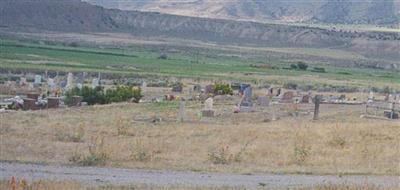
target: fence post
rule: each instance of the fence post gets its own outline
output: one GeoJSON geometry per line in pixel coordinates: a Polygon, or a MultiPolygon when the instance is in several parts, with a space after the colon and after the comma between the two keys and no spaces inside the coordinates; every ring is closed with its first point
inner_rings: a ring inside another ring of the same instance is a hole
{"type": "Polygon", "coordinates": [[[318,120],[319,116],[319,110],[321,98],[321,95],[316,95],[314,99],[315,107],[314,111],[314,115],[313,120],[318,120]]]}

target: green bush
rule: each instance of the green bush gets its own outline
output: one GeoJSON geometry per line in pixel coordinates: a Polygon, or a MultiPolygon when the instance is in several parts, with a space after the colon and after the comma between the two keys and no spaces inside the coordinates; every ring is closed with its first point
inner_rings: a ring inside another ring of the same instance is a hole
{"type": "Polygon", "coordinates": [[[227,95],[225,94],[233,95],[233,90],[229,84],[215,84],[214,91],[215,94],[220,95],[227,95]]]}
{"type": "Polygon", "coordinates": [[[129,100],[133,98],[133,101],[137,103],[139,102],[142,97],[140,88],[134,88],[130,86],[117,86],[117,88],[115,89],[109,89],[106,91],[105,100],[106,98],[106,103],[119,102],[121,102],[129,100]]]}
{"type": "Polygon", "coordinates": [[[68,106],[71,103],[73,95],[74,96],[81,96],[83,102],[87,102],[89,106],[90,105],[99,104],[104,104],[106,103],[106,99],[105,99],[103,87],[99,87],[93,88],[95,89],[86,86],[80,89],[78,88],[74,88],[70,90],[65,93],[65,102],[68,106]]]}
{"type": "Polygon", "coordinates": [[[141,90],[140,88],[134,88],[131,86],[117,86],[116,89],[109,89],[105,91],[103,87],[91,88],[86,86],[81,89],[77,88],[72,89],[66,92],[65,97],[65,103],[68,104],[71,102],[73,96],[81,96],[83,102],[87,102],[89,106],[90,105],[99,104],[106,104],[116,102],[120,102],[127,101],[133,99],[134,102],[138,103],[142,97],[141,90]]]}

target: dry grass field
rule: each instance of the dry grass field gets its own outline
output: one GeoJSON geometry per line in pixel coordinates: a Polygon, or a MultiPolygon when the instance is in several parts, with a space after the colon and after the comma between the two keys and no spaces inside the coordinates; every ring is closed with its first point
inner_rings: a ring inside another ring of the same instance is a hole
{"type": "MultiPolygon", "coordinates": [[[[199,187],[181,186],[177,186],[161,187],[148,185],[122,186],[111,186],[93,187],[89,187],[85,185],[73,182],[63,182],[41,181],[36,181],[38,182],[27,183],[20,185],[18,184],[13,187],[22,188],[28,189],[53,190],[151,190],[155,189],[160,190],[220,190],[241,189],[245,188],[220,187],[210,188],[199,187]]],[[[307,188],[307,190],[377,190],[381,189],[373,186],[365,185],[360,186],[348,185],[345,184],[341,185],[325,185],[317,186],[313,188],[307,188]]],[[[12,185],[11,181],[0,181],[0,188],[6,190],[14,190],[12,185]]],[[[293,188],[293,190],[306,190],[305,188],[293,188]]],[[[266,189],[261,187],[258,189],[266,189]]]]}
{"type": "Polygon", "coordinates": [[[244,173],[264,173],[344,174],[400,175],[400,126],[398,121],[370,120],[360,117],[364,109],[364,106],[334,105],[321,105],[320,121],[312,121],[312,114],[308,113],[313,106],[305,104],[297,106],[279,105],[258,110],[254,113],[242,113],[236,114],[232,112],[234,100],[229,99],[215,99],[216,118],[200,118],[201,102],[186,102],[186,121],[177,123],[178,102],[129,104],[127,103],[88,107],[0,114],[1,127],[0,136],[0,160],[11,161],[69,165],[102,166],[124,168],[133,168],[244,173]],[[271,122],[272,111],[280,119],[271,122]]]}

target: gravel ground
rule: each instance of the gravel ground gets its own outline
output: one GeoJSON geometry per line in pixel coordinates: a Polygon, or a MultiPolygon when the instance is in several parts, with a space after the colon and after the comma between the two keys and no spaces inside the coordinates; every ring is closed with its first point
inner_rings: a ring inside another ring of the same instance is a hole
{"type": "Polygon", "coordinates": [[[25,179],[29,181],[43,180],[62,181],[74,181],[95,186],[102,185],[144,185],[165,186],[169,185],[174,186],[197,187],[220,187],[224,186],[233,187],[244,187],[252,189],[262,186],[274,188],[309,187],[321,184],[359,184],[361,185],[370,184],[382,187],[400,188],[400,176],[340,176],[326,175],[321,176],[313,175],[288,175],[260,174],[244,175],[236,174],[214,173],[181,172],[173,171],[158,171],[131,169],[103,168],[93,167],[79,167],[57,166],[0,162],[0,180],[7,180],[14,176],[25,179]]]}

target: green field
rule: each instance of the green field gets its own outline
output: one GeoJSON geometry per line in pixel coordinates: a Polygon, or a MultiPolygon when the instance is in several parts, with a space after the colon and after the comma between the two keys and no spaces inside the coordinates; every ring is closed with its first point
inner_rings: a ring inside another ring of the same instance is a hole
{"type": "MultiPolygon", "coordinates": [[[[400,73],[396,71],[361,68],[334,67],[318,61],[303,59],[309,66],[308,71],[303,71],[290,69],[290,64],[297,63],[298,59],[281,59],[277,58],[265,59],[263,53],[244,49],[242,53],[228,49],[189,47],[185,49],[180,49],[176,47],[165,47],[132,45],[124,47],[98,46],[70,46],[56,42],[46,44],[29,41],[2,39],[0,43],[0,67],[5,70],[43,71],[48,70],[71,72],[98,72],[122,74],[126,76],[133,75],[169,77],[177,77],[220,80],[262,82],[282,84],[289,82],[305,85],[330,85],[363,87],[367,88],[389,86],[396,89],[400,89],[400,73]],[[321,67],[325,69],[325,73],[312,72],[312,67],[321,67]],[[163,52],[167,55],[168,59],[158,59],[163,52]]],[[[312,52],[317,55],[324,54],[323,50],[311,51],[313,50],[300,48],[295,51],[288,49],[281,49],[281,51],[293,52],[297,54],[301,52],[312,52]]],[[[351,55],[348,59],[354,58],[351,55]]]]}

